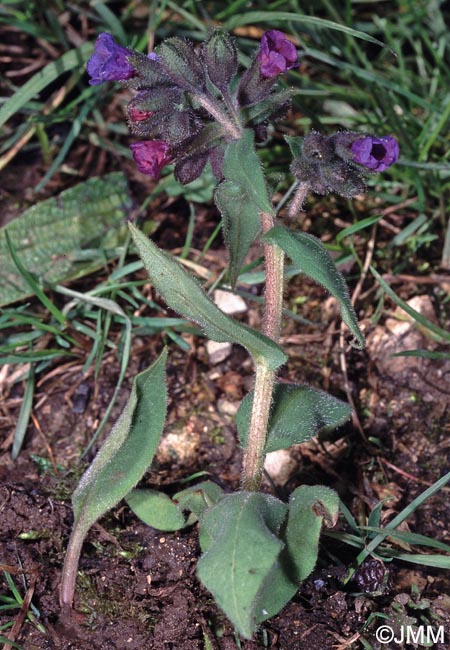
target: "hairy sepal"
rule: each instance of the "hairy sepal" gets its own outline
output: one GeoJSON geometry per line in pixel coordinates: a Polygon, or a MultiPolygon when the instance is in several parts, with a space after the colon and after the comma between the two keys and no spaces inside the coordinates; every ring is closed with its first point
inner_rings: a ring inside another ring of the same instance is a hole
{"type": "Polygon", "coordinates": [[[174,37],[165,40],[158,48],[158,54],[162,68],[167,76],[180,88],[193,92],[202,92],[206,84],[206,77],[203,63],[198,53],[195,49],[192,42],[179,37],[174,37]]]}
{"type": "Polygon", "coordinates": [[[230,84],[237,72],[238,64],[237,50],[234,43],[234,39],[227,33],[217,28],[205,43],[203,47],[203,55],[209,79],[221,92],[227,92],[230,84]]]}

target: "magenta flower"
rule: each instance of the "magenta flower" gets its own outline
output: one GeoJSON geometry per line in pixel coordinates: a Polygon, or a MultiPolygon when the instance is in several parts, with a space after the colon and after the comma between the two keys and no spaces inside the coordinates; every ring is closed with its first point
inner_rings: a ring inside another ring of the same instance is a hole
{"type": "Polygon", "coordinates": [[[143,141],[130,145],[134,159],[140,172],[149,176],[156,181],[160,176],[161,171],[163,167],[171,162],[172,158],[168,154],[169,146],[165,141],[157,140],[151,140],[147,141],[143,141]]]}
{"type": "Polygon", "coordinates": [[[128,58],[132,52],[116,43],[111,35],[107,33],[101,33],[98,37],[96,41],[93,53],[87,64],[87,71],[91,78],[89,82],[92,85],[98,85],[106,81],[118,81],[130,79],[135,73],[133,66],[129,63],[128,58]]]}
{"type": "Polygon", "coordinates": [[[399,154],[399,144],[395,137],[391,136],[374,137],[372,136],[366,136],[354,141],[351,145],[350,149],[353,154],[353,161],[373,171],[380,172],[385,170],[398,160],[399,154]]]}
{"type": "Polygon", "coordinates": [[[271,30],[264,33],[261,40],[261,48],[258,56],[260,63],[260,72],[262,77],[267,78],[275,77],[289,69],[293,68],[297,62],[297,51],[293,43],[288,40],[283,33],[277,30],[271,30]]]}

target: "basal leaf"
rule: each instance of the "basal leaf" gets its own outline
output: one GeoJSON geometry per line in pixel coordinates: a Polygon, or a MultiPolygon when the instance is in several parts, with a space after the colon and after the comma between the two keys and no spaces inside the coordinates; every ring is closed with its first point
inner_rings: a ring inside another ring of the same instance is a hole
{"type": "Polygon", "coordinates": [[[223,171],[224,178],[228,181],[232,181],[244,189],[250,200],[262,211],[273,214],[273,208],[269,199],[263,173],[261,167],[261,163],[255,151],[254,142],[254,135],[252,130],[246,129],[239,140],[235,140],[231,142],[226,146],[225,151],[223,171]]]}
{"type": "Polygon", "coordinates": [[[165,349],[158,359],[151,367],[136,376],[127,405],[92,463],[81,479],[73,495],[73,504],[75,520],[65,560],[61,590],[61,605],[66,606],[72,604],[78,561],[83,541],[90,527],[105,513],[127,495],[141,478],[151,463],[162,433],[165,419],[167,399],[165,381],[165,365],[167,353],[165,349]]]}
{"type": "Polygon", "coordinates": [[[57,283],[80,277],[105,264],[107,250],[113,249],[124,241],[126,230],[124,226],[125,217],[131,208],[131,201],[125,177],[122,173],[112,173],[102,178],[92,178],[51,198],[38,203],[25,211],[16,219],[0,230],[0,306],[30,296],[30,285],[19,272],[10,254],[5,235],[6,229],[21,264],[40,281],[57,283]]]}
{"type": "Polygon", "coordinates": [[[237,184],[232,181],[224,180],[217,188],[215,194],[215,202],[222,216],[224,237],[229,254],[229,271],[231,287],[235,286],[242,265],[251,245],[257,236],[261,227],[260,212],[258,207],[251,199],[243,186],[237,184]]]}
{"type": "Polygon", "coordinates": [[[278,613],[295,594],[300,584],[312,571],[317,561],[319,537],[323,521],[329,526],[335,525],[338,515],[339,499],[337,494],[332,490],[324,486],[301,486],[291,494],[289,505],[287,524],[282,533],[281,538],[286,544],[280,554],[279,561],[270,574],[260,595],[261,602],[264,611],[259,614],[258,623],[278,613]]]}
{"type": "Polygon", "coordinates": [[[358,325],[356,315],[352,306],[347,286],[342,275],[338,270],[325,247],[317,238],[305,233],[290,231],[281,226],[275,226],[262,238],[265,242],[279,245],[291,259],[295,265],[302,269],[304,273],[323,286],[339,301],[342,318],[354,336],[359,349],[363,349],[365,344],[364,337],[358,325]]]}
{"type": "Polygon", "coordinates": [[[184,527],[186,522],[182,512],[178,506],[170,497],[163,493],[156,490],[144,489],[133,489],[125,498],[126,502],[139,519],[141,519],[147,525],[162,531],[175,531],[184,527]]]}
{"type": "Polygon", "coordinates": [[[301,486],[294,490],[290,497],[287,527],[284,536],[287,551],[295,569],[295,580],[300,583],[311,573],[317,561],[319,539],[322,523],[331,528],[336,524],[339,510],[339,497],[335,491],[325,486],[301,486]]]}
{"type": "Polygon", "coordinates": [[[223,490],[215,483],[211,481],[204,481],[179,492],[173,496],[173,500],[179,504],[180,509],[189,511],[197,518],[201,517],[206,510],[216,504],[223,497],[223,490]]]}
{"type": "Polygon", "coordinates": [[[265,336],[233,319],[220,310],[206,294],[194,278],[176,261],[168,254],[160,249],[138,229],[132,224],[128,224],[134,241],[144,265],[155,288],[164,298],[169,307],[198,324],[210,339],[220,342],[231,342],[239,344],[246,348],[256,361],[260,359],[271,369],[276,369],[286,361],[286,356],[279,346],[265,336]]]}
{"type": "MultiPolygon", "coordinates": [[[[344,422],[351,416],[352,410],[348,404],[324,392],[305,385],[278,384],[274,387],[273,402],[269,422],[265,449],[266,453],[289,447],[294,444],[298,444],[310,439],[323,430],[328,430],[336,427],[344,422]]],[[[244,399],[239,408],[236,419],[239,437],[242,446],[246,448],[253,398],[253,390],[244,399]]]]}
{"type": "Polygon", "coordinates": [[[206,528],[211,544],[198,563],[198,574],[201,581],[214,596],[215,600],[234,625],[240,634],[246,638],[251,638],[263,607],[260,597],[263,586],[283,547],[283,543],[276,537],[286,514],[286,505],[273,497],[260,493],[240,492],[225,496],[216,506],[208,510],[201,520],[201,528],[206,528]]]}

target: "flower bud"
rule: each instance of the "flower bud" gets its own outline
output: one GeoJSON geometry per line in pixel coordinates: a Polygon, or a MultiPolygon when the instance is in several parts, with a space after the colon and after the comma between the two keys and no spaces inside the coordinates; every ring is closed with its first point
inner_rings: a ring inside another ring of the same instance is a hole
{"type": "Polygon", "coordinates": [[[162,168],[166,165],[170,163],[172,159],[168,152],[170,148],[165,141],[157,140],[152,141],[143,141],[130,145],[134,159],[140,172],[149,176],[156,181],[159,178],[162,168]]]}
{"type": "Polygon", "coordinates": [[[107,33],[101,33],[97,39],[94,48],[94,52],[87,63],[87,71],[91,78],[89,82],[90,85],[98,85],[106,81],[120,81],[127,80],[134,76],[135,70],[129,60],[129,58],[132,52],[116,43],[111,35],[107,33]]]}
{"type": "Polygon", "coordinates": [[[160,58],[160,63],[167,76],[180,88],[190,91],[203,91],[206,84],[206,77],[203,62],[195,50],[193,44],[189,41],[178,37],[174,37],[165,40],[159,48],[158,54],[160,58]]]}
{"type": "Polygon", "coordinates": [[[233,39],[228,34],[218,29],[217,28],[203,46],[203,54],[208,76],[211,81],[219,90],[224,91],[228,90],[229,85],[236,74],[238,66],[238,61],[236,48],[233,39]]]}

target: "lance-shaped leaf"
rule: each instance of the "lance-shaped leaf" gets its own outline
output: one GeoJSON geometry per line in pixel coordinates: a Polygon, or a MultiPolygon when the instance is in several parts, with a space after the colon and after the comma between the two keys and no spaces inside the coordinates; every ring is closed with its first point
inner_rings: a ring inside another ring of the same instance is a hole
{"type": "Polygon", "coordinates": [[[254,148],[254,136],[252,131],[246,129],[241,139],[229,143],[225,150],[223,169],[223,175],[225,179],[218,187],[215,194],[216,204],[222,215],[225,242],[229,252],[229,263],[230,283],[234,287],[241,267],[251,245],[259,233],[261,226],[260,212],[267,212],[273,214],[272,206],[269,200],[260,162],[254,148]]]}
{"type": "MultiPolygon", "coordinates": [[[[352,410],[349,405],[326,393],[306,385],[279,384],[275,388],[273,395],[273,402],[269,421],[265,449],[266,453],[289,447],[309,440],[323,430],[329,430],[338,426],[351,417],[352,410]]],[[[245,448],[247,444],[248,435],[253,399],[253,390],[241,402],[236,418],[238,432],[241,445],[245,448]]]]}
{"type": "Polygon", "coordinates": [[[312,571],[317,561],[319,540],[321,529],[323,523],[330,527],[335,525],[337,519],[339,506],[339,498],[336,492],[325,486],[301,486],[291,493],[287,523],[280,538],[286,543],[280,554],[278,565],[274,568],[266,581],[260,596],[264,611],[257,620],[260,622],[278,613],[295,594],[300,584],[312,571]]]}
{"type": "Polygon", "coordinates": [[[229,278],[231,286],[235,286],[242,265],[251,245],[257,236],[261,227],[260,212],[256,204],[252,202],[244,187],[233,182],[225,180],[217,187],[215,194],[215,202],[222,216],[224,238],[229,254],[229,278]]]}
{"type": "Polygon", "coordinates": [[[157,290],[164,298],[169,307],[198,324],[209,338],[215,341],[236,343],[242,345],[252,356],[257,362],[262,361],[271,369],[276,369],[286,361],[286,356],[279,346],[262,334],[234,320],[219,309],[202,289],[194,278],[172,257],[160,249],[139,230],[133,224],[129,224],[130,230],[137,249],[152,282],[157,290]]]}
{"type": "Polygon", "coordinates": [[[274,214],[272,205],[269,199],[260,161],[255,151],[254,142],[254,135],[252,130],[246,129],[243,133],[241,139],[230,142],[226,148],[224,160],[223,175],[226,180],[235,182],[239,186],[243,187],[252,202],[262,211],[274,214]]]}
{"type": "Polygon", "coordinates": [[[316,238],[308,234],[290,231],[281,226],[274,226],[262,239],[267,242],[278,245],[304,273],[323,286],[339,301],[342,319],[351,331],[356,341],[356,347],[363,350],[365,343],[364,337],[358,325],[356,315],[351,302],[346,282],[334,263],[324,245],[316,238]]]}
{"type": "Polygon", "coordinates": [[[165,420],[167,399],[165,381],[165,365],[167,352],[165,349],[156,362],[148,369],[136,376],[127,405],[92,463],[81,479],[73,495],[73,504],[75,520],[65,560],[61,590],[61,605],[72,605],[78,561],[84,539],[90,527],[105,513],[125,497],[142,477],[152,460],[161,436],[165,420]]]}
{"type": "Polygon", "coordinates": [[[260,619],[264,605],[260,597],[266,579],[276,562],[284,544],[276,537],[286,514],[286,505],[269,495],[259,493],[239,492],[225,497],[215,506],[207,511],[201,521],[201,527],[206,529],[211,544],[198,563],[198,576],[207,589],[213,594],[216,601],[242,636],[250,639],[255,629],[255,622],[260,619]]]}
{"type": "Polygon", "coordinates": [[[156,490],[146,489],[134,489],[126,496],[125,500],[133,512],[147,525],[162,531],[175,531],[184,527],[186,523],[182,511],[174,501],[167,495],[156,490]]]}

